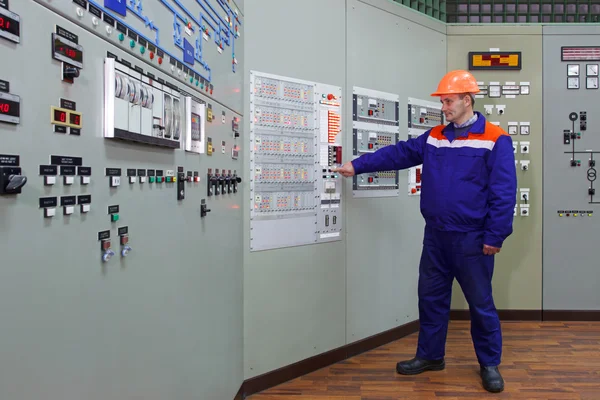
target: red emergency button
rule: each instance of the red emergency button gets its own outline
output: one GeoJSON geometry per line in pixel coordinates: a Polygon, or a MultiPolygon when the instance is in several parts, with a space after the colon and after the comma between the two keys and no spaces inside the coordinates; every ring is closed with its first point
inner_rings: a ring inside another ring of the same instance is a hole
{"type": "Polygon", "coordinates": [[[151,60],[154,59],[154,52],[150,52],[149,56],[151,60]]]}
{"type": "Polygon", "coordinates": [[[412,194],[415,194],[417,192],[416,188],[412,188],[411,191],[412,194]]]}
{"type": "Polygon", "coordinates": [[[101,245],[102,250],[106,250],[110,249],[111,244],[110,240],[102,240],[101,245]]]}
{"type": "Polygon", "coordinates": [[[373,147],[373,143],[369,143],[368,146],[369,149],[373,149],[374,145],[373,147]]]}
{"type": "Polygon", "coordinates": [[[120,241],[121,245],[126,245],[128,242],[128,236],[124,235],[125,236],[121,236],[121,240],[120,241]]]}
{"type": "Polygon", "coordinates": [[[372,183],[373,181],[373,177],[369,177],[368,180],[369,183],[372,183]]]}
{"type": "Polygon", "coordinates": [[[334,99],[334,96],[332,94],[328,94],[327,99],[330,100],[334,99]]]}
{"type": "Polygon", "coordinates": [[[161,64],[162,64],[163,60],[162,61],[162,57],[159,57],[158,59],[158,63],[161,64]]]}

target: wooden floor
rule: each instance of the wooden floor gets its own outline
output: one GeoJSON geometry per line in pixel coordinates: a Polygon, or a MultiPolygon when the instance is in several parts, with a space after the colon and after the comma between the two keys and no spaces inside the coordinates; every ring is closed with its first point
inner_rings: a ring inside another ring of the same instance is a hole
{"type": "Polygon", "coordinates": [[[396,361],[414,357],[417,333],[376,349],[249,397],[248,400],[335,400],[449,399],[488,399],[492,398],[529,399],[579,399],[600,400],[600,322],[502,322],[504,341],[503,362],[500,368],[505,381],[505,391],[499,394],[488,393],[482,387],[471,339],[469,322],[452,321],[449,329],[446,356],[446,369],[442,371],[431,371],[415,376],[400,376],[395,371],[396,361]]]}

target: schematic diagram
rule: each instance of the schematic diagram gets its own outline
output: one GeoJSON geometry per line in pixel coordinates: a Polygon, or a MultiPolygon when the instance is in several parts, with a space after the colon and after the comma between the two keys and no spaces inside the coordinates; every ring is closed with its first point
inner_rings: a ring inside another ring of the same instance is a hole
{"type": "Polygon", "coordinates": [[[576,150],[576,142],[582,138],[582,133],[576,131],[576,121],[579,120],[579,131],[587,131],[587,112],[582,110],[579,114],[576,112],[572,112],[568,115],[572,125],[571,130],[563,130],[563,145],[571,145],[571,151],[565,151],[565,154],[570,154],[570,166],[574,168],[581,167],[583,165],[587,166],[586,175],[589,184],[588,191],[589,199],[588,204],[600,204],[600,201],[594,200],[594,196],[596,195],[596,188],[594,187],[594,183],[597,178],[596,160],[593,155],[600,154],[600,151],[589,150],[579,151],[576,150]],[[582,159],[579,155],[585,155],[589,156],[588,160],[582,163],[582,159]]]}
{"type": "MultiPolygon", "coordinates": [[[[408,139],[415,138],[432,128],[443,123],[443,115],[441,109],[441,104],[439,103],[411,98],[408,98],[408,139]]],[[[419,196],[421,193],[421,186],[422,164],[408,169],[408,196],[419,196]]]]}
{"type": "MultiPolygon", "coordinates": [[[[353,87],[353,154],[355,158],[368,153],[372,153],[383,147],[396,144],[399,139],[399,96],[393,94],[357,87],[353,87]]],[[[398,171],[377,171],[377,172],[361,174],[353,177],[353,197],[380,197],[397,196],[399,192],[399,184],[398,171]]]]}
{"type": "Polygon", "coordinates": [[[341,177],[330,170],[342,162],[342,88],[252,71],[250,78],[250,129],[251,250],[260,250],[330,241],[341,239],[341,177]]]}
{"type": "Polygon", "coordinates": [[[212,93],[214,88],[213,63],[217,63],[220,68],[224,62],[218,61],[218,57],[225,57],[231,61],[224,64],[230,66],[232,73],[236,73],[240,54],[236,56],[236,41],[241,35],[242,22],[240,12],[224,0],[75,0],[73,5],[61,3],[52,4],[47,6],[69,13],[68,7],[76,6],[77,22],[84,25],[89,24],[98,33],[132,51],[136,51],[136,55],[142,58],[147,54],[151,61],[162,65],[168,56],[168,62],[163,66],[175,73],[183,80],[189,80],[189,84],[212,93]],[[89,23],[85,17],[86,10],[92,19],[89,23]],[[209,63],[207,56],[209,51],[214,52],[209,63]],[[97,30],[101,22],[105,25],[104,30],[97,30]],[[229,53],[230,58],[225,55],[229,53]]]}

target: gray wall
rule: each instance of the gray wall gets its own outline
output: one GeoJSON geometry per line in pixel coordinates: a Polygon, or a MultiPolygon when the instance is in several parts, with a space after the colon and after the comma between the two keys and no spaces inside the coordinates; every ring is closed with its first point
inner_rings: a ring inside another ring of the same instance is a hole
{"type": "MultiPolygon", "coordinates": [[[[598,204],[589,204],[587,172],[590,155],[577,153],[576,158],[582,162],[580,167],[570,167],[571,155],[564,152],[572,150],[572,145],[563,145],[563,130],[572,128],[569,113],[587,111],[587,131],[583,131],[582,139],[576,141],[575,151],[600,151],[598,108],[599,90],[586,90],[586,64],[600,64],[600,61],[561,61],[561,46],[598,46],[599,26],[545,26],[543,31],[544,73],[544,223],[543,252],[544,258],[543,281],[543,309],[548,310],[600,310],[600,297],[598,287],[600,280],[600,270],[593,250],[598,244],[598,204]],[[580,64],[580,88],[576,90],[567,90],[567,64],[580,64]],[[595,211],[590,219],[585,212],[582,216],[559,217],[560,211],[595,211]]],[[[597,179],[594,186],[599,195],[594,197],[594,201],[600,201],[600,189],[597,179]]],[[[582,132],[579,128],[579,121],[576,121],[575,132],[582,132]]],[[[595,153],[594,159],[600,159],[600,153],[595,153]]],[[[596,169],[600,166],[597,162],[596,169]]]]}
{"type": "MultiPolygon", "coordinates": [[[[79,20],[74,2],[47,2],[81,27],[32,1],[10,1],[10,9],[21,16],[21,43],[16,45],[0,39],[0,52],[3,56],[1,79],[11,82],[11,92],[21,96],[22,106],[21,124],[14,126],[0,125],[1,153],[21,155],[21,167],[29,179],[20,196],[0,198],[0,252],[3,256],[0,271],[0,318],[3,327],[0,345],[0,399],[94,400],[115,399],[232,399],[242,383],[242,209],[242,193],[206,199],[211,212],[203,220],[200,216],[200,201],[206,198],[205,174],[209,168],[243,169],[244,159],[231,160],[231,117],[241,115],[241,88],[243,64],[236,75],[231,72],[231,55],[217,53],[215,45],[207,46],[203,55],[213,70],[216,94],[212,98],[187,89],[213,106],[217,119],[207,126],[207,134],[217,141],[227,140],[227,152],[222,155],[219,146],[212,157],[103,139],[103,62],[107,51],[182,87],[184,83],[172,76],[167,59],[159,71],[157,63],[129,46],[129,40],[115,46],[107,43],[104,22],[93,28],[89,11],[79,20]],[[174,170],[179,166],[201,172],[201,184],[186,183],[186,200],[177,202],[175,184],[129,184],[124,175],[119,188],[110,189],[104,168],[144,168],[174,170]],[[84,50],[84,68],[72,86],[60,81],[60,64],[51,58],[50,39],[56,24],[78,35],[84,50]],[[51,154],[83,157],[83,164],[92,168],[91,184],[83,187],[78,180],[69,188],[59,179],[55,186],[45,187],[38,166],[49,163],[51,154]],[[81,136],[55,134],[49,120],[50,106],[58,106],[60,96],[75,101],[84,118],[81,136]],[[37,204],[41,196],[92,195],[91,212],[81,215],[78,206],[72,216],[63,216],[59,206],[55,218],[45,219],[37,204]],[[116,255],[107,263],[102,264],[98,231],[110,230],[116,255]],[[132,253],[121,259],[117,228],[128,226],[132,253]],[[120,205],[120,221],[111,224],[106,207],[120,205]],[[226,111],[227,124],[220,123],[221,112],[226,111]],[[99,32],[97,37],[80,26],[99,32]]],[[[144,11],[160,29],[163,46],[173,52],[172,32],[173,18],[160,3],[144,1],[144,11]]],[[[148,34],[142,23],[129,13],[126,21],[148,34]]],[[[184,1],[192,10],[197,11],[195,0],[184,1]]],[[[235,43],[243,55],[242,38],[235,43]]],[[[108,39],[118,42],[115,31],[108,39]]]]}
{"type": "MultiPolygon", "coordinates": [[[[530,135],[511,135],[513,143],[519,143],[515,157],[518,162],[517,169],[518,196],[517,205],[517,214],[514,218],[513,233],[505,242],[502,250],[495,258],[495,269],[493,281],[494,299],[497,308],[505,310],[541,310],[542,270],[542,175],[543,171],[542,156],[542,139],[544,130],[542,124],[542,78],[540,74],[542,70],[542,26],[472,26],[448,25],[448,69],[468,69],[468,51],[487,51],[491,48],[498,48],[502,51],[522,51],[522,69],[518,71],[471,71],[478,81],[483,81],[487,86],[491,82],[500,82],[503,86],[507,82],[527,82],[531,83],[529,95],[519,95],[514,98],[488,98],[476,98],[475,109],[483,113],[490,122],[500,122],[500,126],[508,132],[508,122],[530,122],[530,135]],[[530,199],[526,202],[520,198],[520,188],[530,189],[530,199]],[[530,142],[529,154],[522,154],[520,144],[523,140],[530,142]],[[529,204],[529,215],[525,217],[519,214],[523,204],[529,204]],[[525,171],[521,170],[520,160],[530,160],[529,169],[525,171]],[[492,115],[485,114],[485,105],[494,105],[492,115]],[[499,115],[496,105],[506,105],[504,113],[499,115]]],[[[469,308],[459,285],[455,282],[452,303],[452,309],[466,309],[469,308]]]]}
{"type": "MultiPolygon", "coordinates": [[[[423,225],[418,206],[418,199],[401,194],[399,198],[375,199],[352,199],[352,183],[350,179],[345,184],[344,210],[345,214],[346,240],[334,243],[249,253],[249,220],[244,219],[244,375],[247,379],[417,319],[416,283],[423,225]]],[[[345,89],[346,128],[351,120],[352,87],[357,86],[400,94],[401,102],[412,96],[430,100],[429,95],[445,71],[446,42],[444,25],[396,4],[382,0],[365,1],[351,0],[306,1],[286,4],[273,0],[262,0],[259,7],[246,6],[246,41],[262,44],[269,37],[269,46],[251,46],[245,53],[245,77],[253,70],[341,86],[345,89]],[[322,29],[289,29],[289,15],[294,15],[294,20],[322,29]],[[415,46],[421,45],[424,50],[417,53],[420,63],[407,62],[407,58],[415,56],[415,46]],[[409,33],[420,39],[408,40],[409,33]]],[[[351,159],[352,134],[346,130],[344,160],[351,159]]],[[[401,138],[406,139],[406,114],[400,112],[401,138]]],[[[245,95],[245,113],[249,113],[249,96],[245,95]]],[[[405,170],[400,179],[403,184],[408,180],[405,170]]],[[[250,204],[249,194],[245,192],[244,204],[250,204]]]]}

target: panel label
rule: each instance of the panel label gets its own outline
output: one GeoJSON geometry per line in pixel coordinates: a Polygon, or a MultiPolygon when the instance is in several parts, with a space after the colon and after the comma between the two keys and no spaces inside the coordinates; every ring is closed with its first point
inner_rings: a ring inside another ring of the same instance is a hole
{"type": "Polygon", "coordinates": [[[0,91],[3,92],[7,93],[10,92],[10,85],[8,81],[0,80],[0,91]]]}
{"type": "Polygon", "coordinates": [[[105,230],[107,231],[102,231],[98,232],[98,240],[102,240],[109,239],[110,237],[110,230],[105,230]]]}
{"type": "Polygon", "coordinates": [[[77,172],[78,175],[81,176],[91,176],[92,169],[90,168],[92,167],[78,167],[77,172]]]}
{"type": "Polygon", "coordinates": [[[66,134],[67,132],[67,128],[65,126],[61,126],[55,125],[54,133],[61,133],[66,134]]]}
{"type": "Polygon", "coordinates": [[[78,204],[91,204],[91,195],[79,195],[77,199],[78,204]]]}
{"type": "Polygon", "coordinates": [[[0,0],[0,7],[7,9],[9,8],[9,0],[0,0]]]}
{"type": "Polygon", "coordinates": [[[39,199],[39,207],[42,208],[57,207],[58,203],[57,197],[44,197],[39,199]]]}
{"type": "Polygon", "coordinates": [[[60,175],[66,175],[71,176],[76,175],[76,170],[75,166],[61,166],[60,169],[60,175]]]}
{"type": "Polygon", "coordinates": [[[87,8],[87,1],[85,0],[74,0],[72,1],[85,9],[87,8]]]}
{"type": "Polygon", "coordinates": [[[155,176],[155,170],[153,169],[149,169],[147,170],[148,176],[151,176],[149,177],[154,176],[155,176]]]}
{"type": "Polygon", "coordinates": [[[40,165],[39,168],[39,175],[46,176],[54,176],[58,174],[58,167],[53,165],[40,165]]]}
{"type": "Polygon", "coordinates": [[[107,175],[105,176],[121,176],[121,168],[106,168],[105,174],[107,175]]]}
{"type": "Polygon", "coordinates": [[[144,169],[138,169],[137,171],[137,175],[141,177],[147,176],[146,175],[146,170],[144,169]]]}
{"type": "Polygon", "coordinates": [[[20,162],[20,156],[18,155],[10,155],[0,154],[0,165],[5,166],[18,166],[20,162]]]}
{"type": "Polygon", "coordinates": [[[78,36],[63,28],[57,25],[56,28],[56,34],[76,44],[78,44],[78,36]]]}
{"type": "Polygon", "coordinates": [[[127,176],[130,177],[135,177],[136,175],[136,169],[127,169],[127,176]]]}
{"type": "Polygon", "coordinates": [[[81,129],[77,128],[70,128],[70,133],[71,135],[75,135],[80,136],[81,134],[81,129]]]}
{"type": "Polygon", "coordinates": [[[120,236],[129,234],[128,233],[128,226],[126,226],[124,227],[118,228],[118,235],[120,236]]]}
{"type": "Polygon", "coordinates": [[[108,214],[112,214],[119,213],[119,205],[111,205],[113,206],[108,206],[108,214]]]}
{"type": "Polygon", "coordinates": [[[115,26],[115,21],[110,15],[106,14],[104,14],[103,19],[106,23],[113,27],[115,26]]]}
{"type": "Polygon", "coordinates": [[[76,203],[76,196],[72,195],[74,196],[62,196],[61,199],[61,206],[66,206],[75,205],[76,203]]]}
{"type": "Polygon", "coordinates": [[[60,107],[63,108],[74,111],[76,111],[76,103],[73,101],[61,98],[60,101],[60,107]]]}
{"type": "Polygon", "coordinates": [[[63,156],[57,155],[51,155],[50,158],[50,164],[55,165],[73,165],[78,166],[82,165],[82,157],[63,156]]]}
{"type": "Polygon", "coordinates": [[[102,13],[100,9],[97,8],[91,4],[90,3],[88,8],[89,12],[99,18],[101,18],[102,17],[102,13]]]}

